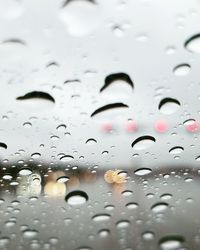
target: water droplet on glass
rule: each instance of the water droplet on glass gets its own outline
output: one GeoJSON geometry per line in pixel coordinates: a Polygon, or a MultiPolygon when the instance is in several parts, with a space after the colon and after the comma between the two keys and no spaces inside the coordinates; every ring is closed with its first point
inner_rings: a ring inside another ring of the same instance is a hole
{"type": "Polygon", "coordinates": [[[156,141],[156,139],[154,137],[146,135],[147,136],[142,136],[138,138],[133,142],[131,146],[136,150],[143,150],[148,148],[152,146],[156,141]]]}
{"type": "Polygon", "coordinates": [[[73,191],[68,194],[67,195],[65,199],[69,205],[75,206],[84,204],[85,203],[88,201],[88,197],[87,193],[86,193],[83,191],[77,190],[79,191],[73,191]]]}
{"type": "Polygon", "coordinates": [[[111,216],[108,214],[98,214],[92,217],[92,219],[96,222],[102,222],[110,220],[111,216]]]}
{"type": "Polygon", "coordinates": [[[159,245],[161,250],[173,250],[177,249],[177,250],[181,248],[182,247],[184,242],[184,238],[182,236],[170,235],[164,237],[159,241],[159,245]]]}
{"type": "Polygon", "coordinates": [[[143,176],[148,174],[152,172],[152,169],[146,168],[140,168],[138,169],[134,172],[134,173],[139,176],[143,176]]]}
{"type": "Polygon", "coordinates": [[[151,208],[154,213],[161,213],[165,211],[168,207],[169,206],[168,203],[163,202],[159,202],[159,203],[154,204],[151,208]]]}
{"type": "Polygon", "coordinates": [[[178,100],[171,98],[165,98],[161,100],[159,104],[159,107],[158,107],[161,113],[166,114],[164,115],[169,115],[174,113],[177,112],[180,107],[180,102],[178,100]]]}
{"type": "Polygon", "coordinates": [[[27,176],[32,174],[32,170],[28,168],[24,168],[20,170],[19,173],[19,174],[23,176],[27,176]]]}
{"type": "Polygon", "coordinates": [[[23,237],[27,239],[35,238],[38,234],[38,231],[29,229],[28,229],[24,231],[23,232],[23,237]]]}
{"type": "Polygon", "coordinates": [[[181,154],[183,152],[184,148],[180,146],[177,146],[172,148],[169,150],[170,155],[171,154],[181,154]]]}
{"type": "Polygon", "coordinates": [[[194,53],[200,53],[200,34],[196,34],[186,40],[185,44],[184,44],[186,49],[191,52],[194,53]]]}
{"type": "Polygon", "coordinates": [[[119,229],[123,229],[129,227],[130,225],[130,221],[126,220],[120,220],[122,221],[118,221],[116,224],[116,227],[119,229]]]}
{"type": "Polygon", "coordinates": [[[176,66],[173,71],[176,76],[184,76],[190,73],[191,69],[190,65],[188,64],[181,64],[177,66],[176,66]]]}

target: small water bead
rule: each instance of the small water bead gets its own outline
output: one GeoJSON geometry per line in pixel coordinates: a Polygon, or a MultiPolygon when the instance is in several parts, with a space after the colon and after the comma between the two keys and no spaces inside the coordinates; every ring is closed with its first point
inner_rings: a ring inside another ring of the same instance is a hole
{"type": "Polygon", "coordinates": [[[111,216],[111,215],[104,213],[100,214],[98,214],[92,217],[93,221],[98,222],[104,222],[110,220],[111,216]]]}
{"type": "Polygon", "coordinates": [[[74,206],[78,206],[83,204],[87,202],[88,201],[88,197],[87,193],[83,191],[77,190],[78,191],[73,191],[68,194],[67,195],[65,199],[69,205],[74,206]]]}
{"type": "Polygon", "coordinates": [[[130,145],[134,148],[132,149],[139,150],[143,150],[148,148],[152,146],[156,141],[156,139],[154,137],[147,135],[143,136],[142,136],[133,141],[132,145],[130,145]]]}
{"type": "Polygon", "coordinates": [[[114,26],[113,29],[113,34],[117,37],[123,37],[124,33],[124,30],[119,26],[114,26]]]}
{"type": "Polygon", "coordinates": [[[63,162],[69,162],[73,160],[75,158],[73,156],[69,155],[65,155],[63,156],[59,159],[63,162]]]}
{"type": "Polygon", "coordinates": [[[147,231],[142,234],[142,238],[146,241],[149,241],[154,240],[155,236],[155,234],[154,233],[150,231],[147,231]]]}
{"type": "Polygon", "coordinates": [[[23,231],[23,237],[27,239],[31,239],[36,237],[38,235],[38,231],[30,229],[27,229],[23,231]]]}
{"type": "Polygon", "coordinates": [[[41,154],[37,152],[35,153],[34,153],[30,156],[34,159],[37,159],[41,157],[41,154]]]}
{"type": "Polygon", "coordinates": [[[135,175],[142,176],[150,174],[152,171],[152,169],[148,168],[140,168],[134,171],[135,175]]]}
{"type": "Polygon", "coordinates": [[[56,129],[60,132],[64,132],[66,129],[68,127],[64,124],[60,124],[59,127],[58,125],[56,129]]]}
{"type": "Polygon", "coordinates": [[[184,150],[184,148],[180,146],[177,146],[172,148],[169,150],[170,155],[171,154],[181,154],[184,150]]]}
{"type": "Polygon", "coordinates": [[[28,168],[24,168],[20,170],[19,173],[21,176],[27,176],[32,174],[32,170],[28,168]]]}
{"type": "Polygon", "coordinates": [[[122,192],[122,194],[123,196],[128,197],[132,195],[134,193],[130,190],[126,190],[122,192]]]}
{"type": "Polygon", "coordinates": [[[183,123],[187,131],[190,132],[194,133],[199,131],[200,129],[200,122],[197,121],[193,119],[189,119],[187,120],[183,123]]]}
{"type": "Polygon", "coordinates": [[[53,245],[54,245],[58,244],[59,240],[59,239],[55,237],[51,237],[49,240],[49,242],[53,245]]]}
{"type": "Polygon", "coordinates": [[[160,239],[159,244],[161,250],[173,250],[177,249],[177,250],[181,248],[182,247],[185,240],[184,241],[184,237],[176,235],[168,235],[170,236],[166,236],[160,239]]]}
{"type": "Polygon", "coordinates": [[[98,234],[100,238],[104,238],[109,236],[110,232],[111,231],[107,229],[103,229],[99,231],[98,234]]]}
{"type": "Polygon", "coordinates": [[[70,178],[66,176],[62,176],[58,178],[57,181],[58,182],[63,183],[67,182],[70,178]]]}
{"type": "Polygon", "coordinates": [[[186,49],[190,52],[195,53],[200,53],[200,34],[196,34],[186,40],[185,44],[184,45],[186,49]]]}
{"type": "Polygon", "coordinates": [[[13,177],[9,174],[5,174],[2,178],[5,180],[11,180],[13,177]]]}
{"type": "Polygon", "coordinates": [[[179,76],[184,76],[189,74],[191,70],[191,68],[189,64],[181,64],[177,66],[173,69],[174,75],[179,76]]]}
{"type": "Polygon", "coordinates": [[[119,229],[124,229],[129,227],[130,225],[130,221],[126,220],[121,220],[116,223],[116,227],[119,229]]]}
{"type": "Polygon", "coordinates": [[[112,211],[116,208],[115,207],[114,205],[109,205],[105,206],[105,209],[108,211],[112,211]]]}
{"type": "Polygon", "coordinates": [[[23,125],[24,128],[31,128],[32,126],[33,125],[29,122],[25,122],[23,125]]]}
{"type": "Polygon", "coordinates": [[[139,207],[138,203],[133,202],[129,202],[131,203],[126,204],[126,207],[131,210],[134,209],[138,208],[139,207]]]}
{"type": "Polygon", "coordinates": [[[178,100],[173,98],[168,97],[163,99],[162,99],[159,104],[158,108],[160,111],[162,113],[166,115],[170,115],[176,112],[177,112],[180,107],[181,104],[180,103],[178,100]]]}
{"type": "Polygon", "coordinates": [[[169,204],[164,202],[160,202],[155,204],[151,207],[151,210],[155,213],[161,213],[167,210],[167,209],[169,205],[169,204]]]}
{"type": "Polygon", "coordinates": [[[163,200],[168,200],[172,198],[173,197],[172,194],[168,193],[166,193],[162,195],[159,197],[163,200]]]}
{"type": "Polygon", "coordinates": [[[91,138],[89,139],[85,142],[86,144],[92,146],[90,145],[95,145],[97,142],[95,139],[91,138]]]}

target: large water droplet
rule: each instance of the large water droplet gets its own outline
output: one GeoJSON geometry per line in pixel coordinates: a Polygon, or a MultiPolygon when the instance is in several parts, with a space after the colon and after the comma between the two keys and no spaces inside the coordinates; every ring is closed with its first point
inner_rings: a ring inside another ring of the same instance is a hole
{"type": "Polygon", "coordinates": [[[176,76],[184,76],[188,74],[189,74],[189,73],[191,70],[191,68],[189,64],[181,64],[177,66],[176,66],[173,71],[176,76]]]}
{"type": "Polygon", "coordinates": [[[111,216],[108,214],[98,214],[92,217],[92,219],[96,222],[102,222],[110,220],[111,216]]]}
{"type": "Polygon", "coordinates": [[[156,141],[156,139],[154,137],[146,135],[147,136],[142,136],[138,138],[132,143],[132,147],[136,150],[143,150],[148,148],[152,146],[156,141]]]}
{"type": "Polygon", "coordinates": [[[38,231],[29,229],[28,229],[24,231],[23,234],[24,238],[25,238],[29,239],[34,238],[38,235],[38,231]]]}
{"type": "Polygon", "coordinates": [[[88,198],[88,197],[87,193],[86,193],[82,191],[78,190],[79,191],[73,191],[68,194],[65,199],[69,205],[75,206],[77,205],[81,205],[87,202],[88,198]]]}
{"type": "Polygon", "coordinates": [[[100,93],[101,92],[107,88],[112,84],[112,85],[115,84],[120,84],[118,83],[126,84],[130,85],[131,89],[132,87],[133,89],[134,85],[131,79],[128,74],[124,73],[116,73],[114,74],[108,75],[105,80],[105,83],[104,86],[100,89],[100,93]]]}
{"type": "Polygon", "coordinates": [[[171,148],[169,151],[169,153],[174,154],[178,154],[183,153],[181,152],[185,149],[184,148],[180,146],[178,146],[171,148]]]}
{"type": "Polygon", "coordinates": [[[159,203],[154,204],[151,208],[153,212],[157,213],[161,213],[165,211],[168,207],[169,206],[168,203],[163,202],[159,202],[159,203]]]}
{"type": "Polygon", "coordinates": [[[159,107],[158,107],[161,113],[168,115],[175,113],[180,107],[180,102],[178,100],[171,98],[165,98],[161,100],[159,104],[159,107]]]}
{"type": "Polygon", "coordinates": [[[92,117],[99,115],[97,116],[101,115],[100,114],[104,116],[104,118],[106,114],[108,117],[108,118],[112,119],[112,116],[116,116],[115,112],[114,114],[110,113],[111,112],[118,110],[120,113],[118,114],[119,116],[123,109],[128,108],[128,105],[121,103],[111,103],[113,104],[109,104],[99,108],[92,113],[91,116],[92,117]]]}
{"type": "Polygon", "coordinates": [[[161,250],[174,250],[178,249],[177,250],[181,248],[183,243],[184,243],[185,240],[184,239],[182,236],[170,235],[168,236],[166,236],[162,238],[159,242],[159,243],[161,250]]]}
{"type": "Polygon", "coordinates": [[[185,48],[189,51],[193,53],[200,53],[200,34],[197,34],[193,36],[186,40],[185,44],[185,48]]]}
{"type": "Polygon", "coordinates": [[[37,112],[42,111],[46,109],[52,108],[55,101],[53,97],[49,94],[44,92],[36,91],[32,91],[34,92],[30,92],[22,96],[17,97],[16,100],[20,101],[22,105],[23,104],[26,104],[26,107],[30,109],[37,110],[37,112]]]}
{"type": "Polygon", "coordinates": [[[152,169],[148,168],[140,168],[138,169],[134,172],[134,173],[139,176],[143,176],[148,174],[152,172],[152,169]]]}

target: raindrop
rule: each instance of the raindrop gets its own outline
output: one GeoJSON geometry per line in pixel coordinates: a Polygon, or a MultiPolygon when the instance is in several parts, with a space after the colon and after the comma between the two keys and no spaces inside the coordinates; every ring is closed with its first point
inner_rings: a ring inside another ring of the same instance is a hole
{"type": "Polygon", "coordinates": [[[102,222],[110,220],[111,216],[112,215],[106,214],[98,214],[92,217],[92,219],[96,222],[102,222]]]}
{"type": "Polygon", "coordinates": [[[28,168],[24,168],[20,170],[19,173],[19,174],[23,176],[27,176],[32,174],[32,170],[28,168]]]}
{"type": "Polygon", "coordinates": [[[110,232],[111,231],[107,229],[103,229],[98,232],[98,233],[101,238],[105,238],[105,237],[109,236],[110,232]]]}
{"type": "Polygon", "coordinates": [[[177,66],[176,66],[173,71],[176,76],[184,76],[188,74],[189,74],[189,73],[191,69],[190,65],[188,64],[181,64],[177,66]]]}
{"type": "Polygon", "coordinates": [[[138,206],[138,203],[132,202],[127,204],[126,203],[126,207],[131,210],[134,209],[138,208],[139,204],[138,206]]]}
{"type": "Polygon", "coordinates": [[[122,221],[118,221],[116,224],[117,228],[119,229],[123,229],[129,227],[130,223],[130,221],[126,220],[120,220],[122,221]]]}
{"type": "Polygon", "coordinates": [[[172,194],[166,193],[162,195],[159,197],[163,200],[168,200],[172,198],[173,197],[172,194]]]}
{"type": "Polygon", "coordinates": [[[168,115],[175,113],[179,109],[181,104],[180,103],[178,100],[171,98],[167,98],[169,97],[162,99],[160,102],[159,107],[158,107],[161,113],[168,115]]]}
{"type": "Polygon", "coordinates": [[[187,50],[193,53],[200,53],[200,34],[195,34],[197,35],[194,35],[188,39],[186,41],[184,45],[187,50]]]}
{"type": "Polygon", "coordinates": [[[159,243],[161,250],[171,250],[180,249],[185,240],[184,239],[182,236],[171,235],[167,236],[166,236],[160,239],[159,243]]]}
{"type": "Polygon", "coordinates": [[[5,143],[1,142],[0,143],[0,148],[7,149],[7,145],[5,143]]]}
{"type": "Polygon", "coordinates": [[[34,238],[38,235],[38,231],[29,229],[28,229],[24,231],[23,230],[23,234],[24,238],[29,239],[34,238]]]}
{"type": "Polygon", "coordinates": [[[170,155],[171,154],[181,154],[184,150],[184,148],[180,146],[177,146],[172,148],[169,150],[170,155]]]}
{"type": "Polygon", "coordinates": [[[33,91],[34,92],[30,92],[22,96],[17,97],[16,99],[21,101],[26,100],[34,99],[38,99],[41,100],[39,99],[50,101],[54,103],[55,101],[53,97],[49,94],[45,92],[33,91]]]}
{"type": "Polygon", "coordinates": [[[70,155],[65,155],[63,156],[59,159],[63,162],[69,162],[74,159],[74,157],[70,155]]]}
{"type": "Polygon", "coordinates": [[[32,127],[32,124],[29,122],[25,122],[23,125],[24,128],[28,128],[32,127]]]}
{"type": "Polygon", "coordinates": [[[101,113],[115,109],[121,109],[128,108],[128,105],[121,103],[111,103],[113,104],[109,104],[97,109],[97,110],[94,111],[91,115],[91,117],[93,117],[100,114],[101,113]]]}
{"type": "Polygon", "coordinates": [[[131,79],[128,74],[124,73],[116,73],[114,74],[108,75],[105,80],[105,84],[104,85],[100,90],[100,92],[101,92],[106,89],[106,88],[112,84],[117,83],[124,83],[130,85],[131,89],[132,87],[133,89],[134,85],[131,79]]]}
{"type": "Polygon", "coordinates": [[[126,190],[122,192],[122,195],[126,197],[130,196],[134,193],[130,190],[126,190]]]}
{"type": "Polygon", "coordinates": [[[165,211],[168,207],[169,206],[168,203],[162,202],[161,202],[154,204],[151,208],[151,210],[155,213],[161,213],[165,211]]]}
{"type": "Polygon", "coordinates": [[[75,206],[77,205],[81,205],[87,202],[88,201],[88,197],[87,193],[86,193],[82,191],[78,190],[79,191],[73,191],[68,194],[67,195],[65,199],[69,205],[75,206]]]}
{"type": "Polygon", "coordinates": [[[13,177],[9,174],[5,174],[2,178],[5,180],[11,180],[13,177]]]}
{"type": "Polygon", "coordinates": [[[143,176],[148,174],[152,172],[152,169],[148,168],[140,168],[138,169],[134,172],[134,173],[139,176],[143,176]]]}
{"type": "Polygon", "coordinates": [[[150,231],[147,231],[142,234],[142,238],[146,241],[149,241],[154,239],[155,238],[155,234],[154,233],[150,231]]]}
{"type": "Polygon", "coordinates": [[[95,145],[97,142],[95,139],[91,138],[89,139],[85,142],[87,145],[95,145]]]}
{"type": "Polygon", "coordinates": [[[131,146],[136,150],[143,150],[148,148],[152,146],[156,141],[156,139],[155,138],[151,136],[145,135],[146,136],[142,136],[138,138],[133,142],[131,146]]]}
{"type": "Polygon", "coordinates": [[[56,129],[61,132],[66,131],[64,130],[68,127],[64,124],[60,124],[59,127],[58,125],[56,129]]]}
{"type": "Polygon", "coordinates": [[[36,152],[37,153],[34,153],[30,156],[34,159],[37,159],[41,157],[41,154],[36,152]]]}
{"type": "Polygon", "coordinates": [[[66,176],[62,176],[58,178],[57,181],[57,182],[62,183],[63,183],[67,182],[70,178],[66,176]]]}

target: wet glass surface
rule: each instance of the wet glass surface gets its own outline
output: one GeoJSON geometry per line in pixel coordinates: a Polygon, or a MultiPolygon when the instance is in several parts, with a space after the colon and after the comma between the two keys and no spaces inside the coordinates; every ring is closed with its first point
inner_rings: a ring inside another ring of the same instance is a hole
{"type": "Polygon", "coordinates": [[[200,200],[198,195],[200,188],[200,89],[199,73],[200,53],[200,0],[167,0],[53,0],[0,0],[0,188],[0,249],[39,250],[67,249],[72,250],[190,250],[200,250],[200,200]]]}

